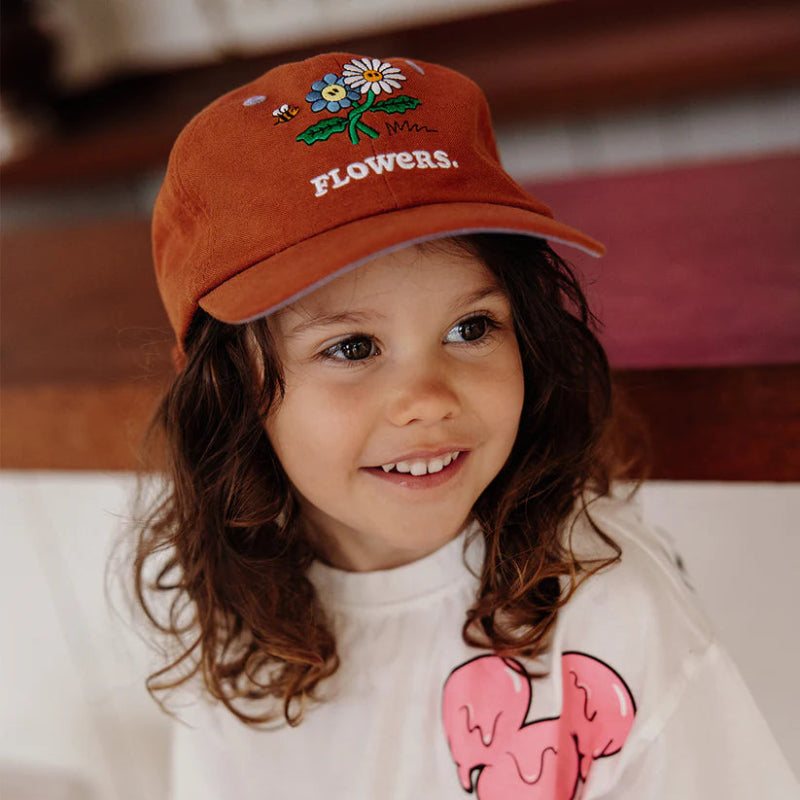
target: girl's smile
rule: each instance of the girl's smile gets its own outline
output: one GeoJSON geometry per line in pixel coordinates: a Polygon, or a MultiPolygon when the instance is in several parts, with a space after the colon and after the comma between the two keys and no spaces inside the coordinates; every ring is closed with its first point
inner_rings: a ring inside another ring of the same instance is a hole
{"type": "Polygon", "coordinates": [[[457,474],[464,463],[467,456],[465,451],[458,449],[446,449],[439,455],[428,457],[417,455],[405,457],[397,462],[385,464],[377,468],[373,467],[365,469],[376,477],[389,482],[395,485],[411,489],[417,489],[438,487],[447,482],[457,474]]]}
{"type": "Polygon", "coordinates": [[[523,375],[509,301],[490,272],[477,258],[448,243],[411,247],[380,257],[319,288],[269,319],[285,379],[285,395],[265,420],[269,438],[295,490],[306,525],[322,556],[335,566],[358,571],[393,567],[425,556],[456,536],[466,523],[476,500],[501,469],[514,445],[523,401],[523,375]]]}

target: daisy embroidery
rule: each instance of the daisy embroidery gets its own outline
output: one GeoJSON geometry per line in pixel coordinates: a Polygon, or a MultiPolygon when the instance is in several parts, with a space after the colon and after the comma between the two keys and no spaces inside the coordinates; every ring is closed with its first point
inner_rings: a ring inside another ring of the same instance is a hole
{"type": "Polygon", "coordinates": [[[394,94],[396,89],[401,89],[407,78],[398,68],[387,62],[370,58],[356,58],[344,65],[341,76],[330,72],[313,83],[305,99],[310,104],[313,112],[327,111],[334,114],[340,111],[346,112],[346,116],[342,115],[323,118],[297,136],[297,140],[305,142],[309,146],[319,141],[323,141],[338,133],[347,133],[352,144],[358,144],[362,135],[376,139],[380,133],[361,118],[368,112],[379,112],[389,114],[401,114],[420,105],[419,99],[405,95],[394,94]],[[381,93],[385,99],[376,99],[381,93]]]}
{"type": "Polygon", "coordinates": [[[343,70],[343,80],[346,85],[365,94],[371,90],[376,96],[382,92],[389,94],[395,89],[399,89],[403,86],[399,81],[406,81],[406,76],[401,73],[399,69],[386,62],[375,59],[355,59],[346,65],[343,70]]]}

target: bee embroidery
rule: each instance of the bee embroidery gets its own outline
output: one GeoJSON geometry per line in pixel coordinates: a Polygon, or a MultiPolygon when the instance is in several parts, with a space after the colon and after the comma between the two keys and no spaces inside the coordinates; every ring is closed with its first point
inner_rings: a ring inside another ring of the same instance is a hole
{"type": "Polygon", "coordinates": [[[276,118],[275,125],[279,124],[283,122],[289,122],[297,115],[300,110],[298,106],[290,106],[285,103],[278,108],[274,109],[272,113],[276,118]]]}

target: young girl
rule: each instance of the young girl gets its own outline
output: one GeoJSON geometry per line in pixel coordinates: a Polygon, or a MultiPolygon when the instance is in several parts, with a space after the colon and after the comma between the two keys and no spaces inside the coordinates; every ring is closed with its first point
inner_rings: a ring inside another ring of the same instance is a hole
{"type": "Polygon", "coordinates": [[[592,318],[574,274],[546,242],[569,244],[599,255],[603,246],[559,221],[501,170],[484,96],[469,79],[432,63],[334,53],[282,66],[219,99],[191,121],[176,143],[154,213],[154,250],[159,287],[177,338],[175,378],[155,418],[168,454],[168,490],[143,527],[135,567],[140,601],[175,644],[174,659],[151,679],[151,689],[182,689],[173,756],[173,799],[237,798],[458,799],[471,792],[481,800],[631,798],[789,797],[794,781],[742,681],[717,642],[663,544],[611,490],[625,465],[612,406],[608,362],[591,329],[592,318]]]}

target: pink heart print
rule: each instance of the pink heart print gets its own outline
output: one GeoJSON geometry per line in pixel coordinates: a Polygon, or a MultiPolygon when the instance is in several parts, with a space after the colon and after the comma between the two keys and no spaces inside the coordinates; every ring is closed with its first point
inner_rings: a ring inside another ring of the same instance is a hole
{"type": "Polygon", "coordinates": [[[571,652],[562,655],[563,703],[560,717],[525,722],[531,702],[531,683],[524,668],[514,659],[497,656],[480,656],[456,668],[447,679],[443,692],[443,723],[462,787],[468,792],[473,792],[473,772],[479,770],[474,787],[478,800],[571,800],[575,796],[580,780],[586,781],[593,761],[619,752],[628,736],[636,710],[633,698],[623,679],[610,667],[599,660],[581,653],[571,652]]]}

